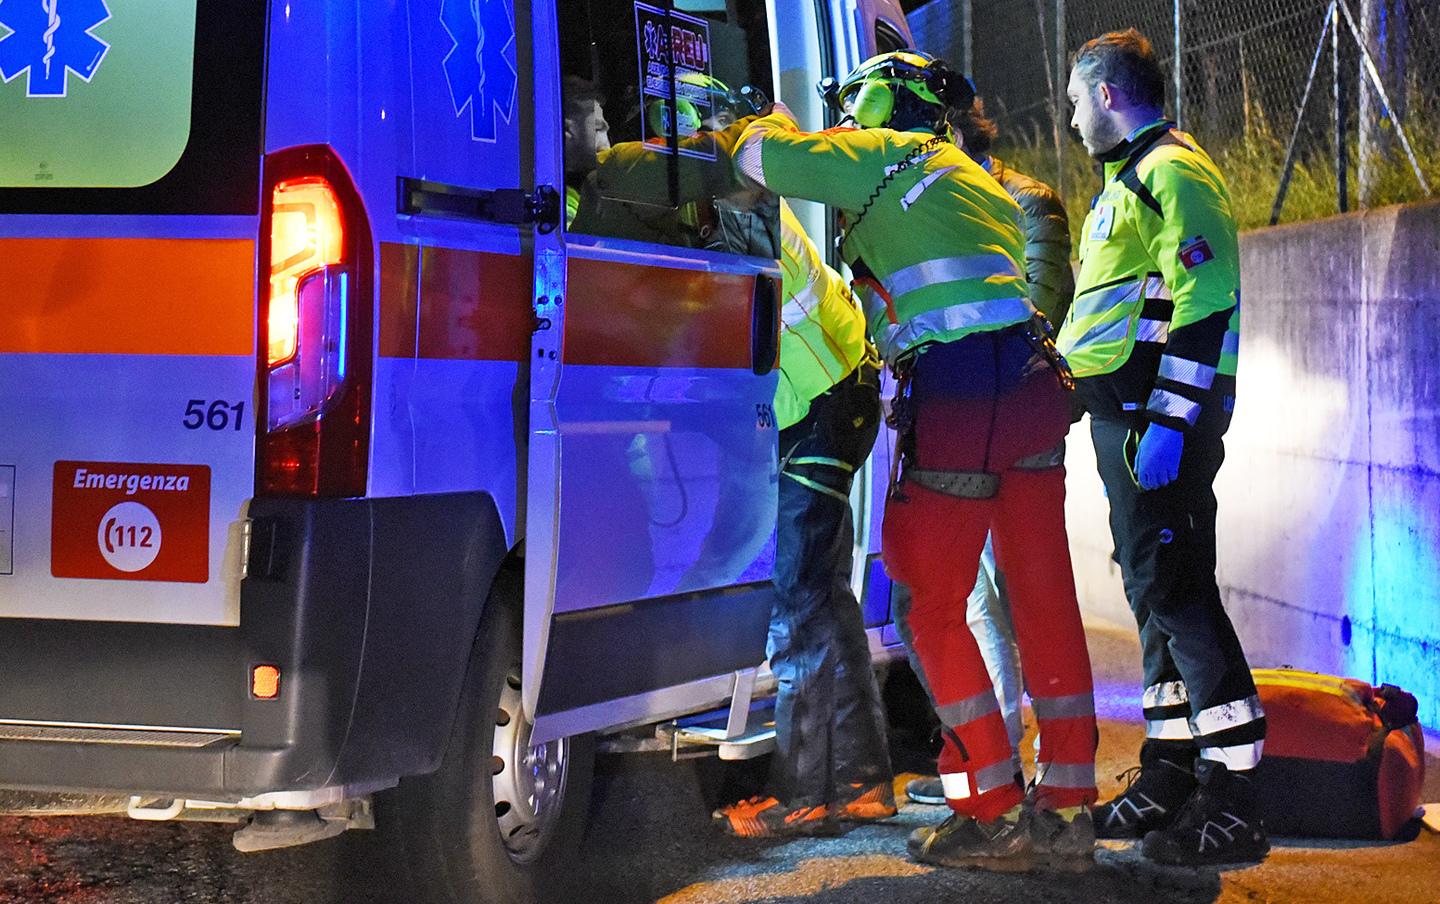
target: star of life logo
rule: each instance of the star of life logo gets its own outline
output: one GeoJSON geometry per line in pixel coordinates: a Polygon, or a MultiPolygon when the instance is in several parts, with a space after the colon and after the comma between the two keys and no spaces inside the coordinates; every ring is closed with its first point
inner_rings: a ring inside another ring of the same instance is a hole
{"type": "Polygon", "coordinates": [[[92,81],[111,45],[91,33],[111,16],[105,0],[0,0],[0,80],[9,83],[23,74],[27,75],[27,97],[66,97],[71,73],[86,82],[92,81]]]}
{"type": "Polygon", "coordinates": [[[515,32],[511,9],[506,0],[442,0],[440,16],[442,25],[454,44],[443,60],[443,66],[457,118],[469,111],[472,140],[494,142],[497,138],[501,119],[508,124],[513,116],[518,81],[516,65],[515,32]]]}

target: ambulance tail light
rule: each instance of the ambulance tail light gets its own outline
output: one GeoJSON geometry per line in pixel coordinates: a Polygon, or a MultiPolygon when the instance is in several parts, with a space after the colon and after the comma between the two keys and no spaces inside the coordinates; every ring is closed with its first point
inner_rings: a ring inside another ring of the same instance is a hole
{"type": "Polygon", "coordinates": [[[343,164],[327,146],[305,146],[268,155],[265,165],[264,204],[260,231],[259,330],[260,396],[257,451],[257,496],[344,497],[365,494],[370,426],[370,389],[374,284],[370,230],[361,200],[343,164]]]}

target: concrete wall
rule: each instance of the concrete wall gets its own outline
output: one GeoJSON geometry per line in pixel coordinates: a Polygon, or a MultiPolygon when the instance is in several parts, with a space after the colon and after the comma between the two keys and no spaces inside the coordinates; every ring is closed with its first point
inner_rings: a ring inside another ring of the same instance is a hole
{"type": "MultiPolygon", "coordinates": [[[[1242,235],[1242,333],[1237,410],[1227,438],[1227,461],[1216,482],[1220,506],[1218,578],[1224,598],[1255,666],[1290,665],[1400,685],[1418,696],[1424,724],[1440,728],[1440,202],[1386,208],[1310,223],[1262,230],[1242,235]]],[[[1069,527],[1082,606],[1092,615],[1133,625],[1110,554],[1105,502],[1084,423],[1072,433],[1068,503],[1069,527]]]]}

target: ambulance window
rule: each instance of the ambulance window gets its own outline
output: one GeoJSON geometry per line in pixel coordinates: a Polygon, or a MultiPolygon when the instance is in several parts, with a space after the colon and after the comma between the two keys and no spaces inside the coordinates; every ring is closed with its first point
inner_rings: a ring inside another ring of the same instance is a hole
{"type": "Polygon", "coordinates": [[[257,209],[265,20],[265,4],[256,0],[178,0],[161,4],[0,2],[0,169],[0,213],[250,213],[257,209]]]}
{"type": "Polygon", "coordinates": [[[771,96],[771,58],[764,0],[559,0],[567,215],[569,232],[772,258],[778,254],[778,199],[739,181],[730,156],[744,127],[771,96]]]}
{"type": "Polygon", "coordinates": [[[876,53],[880,54],[893,52],[908,49],[909,44],[896,28],[882,20],[876,20],[875,28],[876,53]]]}

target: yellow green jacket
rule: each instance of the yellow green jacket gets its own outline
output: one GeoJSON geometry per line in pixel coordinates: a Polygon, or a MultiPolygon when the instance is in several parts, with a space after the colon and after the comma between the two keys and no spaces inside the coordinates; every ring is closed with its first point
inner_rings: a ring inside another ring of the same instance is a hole
{"type": "Polygon", "coordinates": [[[781,313],[780,376],[773,405],[780,430],[799,422],[807,415],[812,400],[832,388],[865,360],[874,358],[874,352],[866,339],[864,318],[845,280],[825,262],[787,203],[780,201],[782,289],[784,301],[781,313]]]}
{"type": "Polygon", "coordinates": [[[838,129],[815,133],[801,133],[788,116],[778,112],[748,124],[734,156],[739,172],[777,194],[817,201],[840,209],[847,230],[841,256],[859,273],[870,271],[883,291],[860,291],[860,298],[873,340],[888,362],[929,342],[952,342],[972,333],[1004,328],[1027,320],[1032,314],[1024,267],[1024,240],[1019,223],[1020,209],[998,182],[954,144],[926,133],[883,129],[838,129]]]}
{"type": "Polygon", "coordinates": [[[1106,156],[1105,181],[1082,228],[1075,299],[1056,341],[1076,377],[1078,395],[1093,416],[1152,421],[1186,432],[1194,430],[1224,434],[1233,409],[1239,334],[1239,253],[1236,227],[1227,186],[1213,161],[1189,135],[1157,122],[1106,156]]]}

